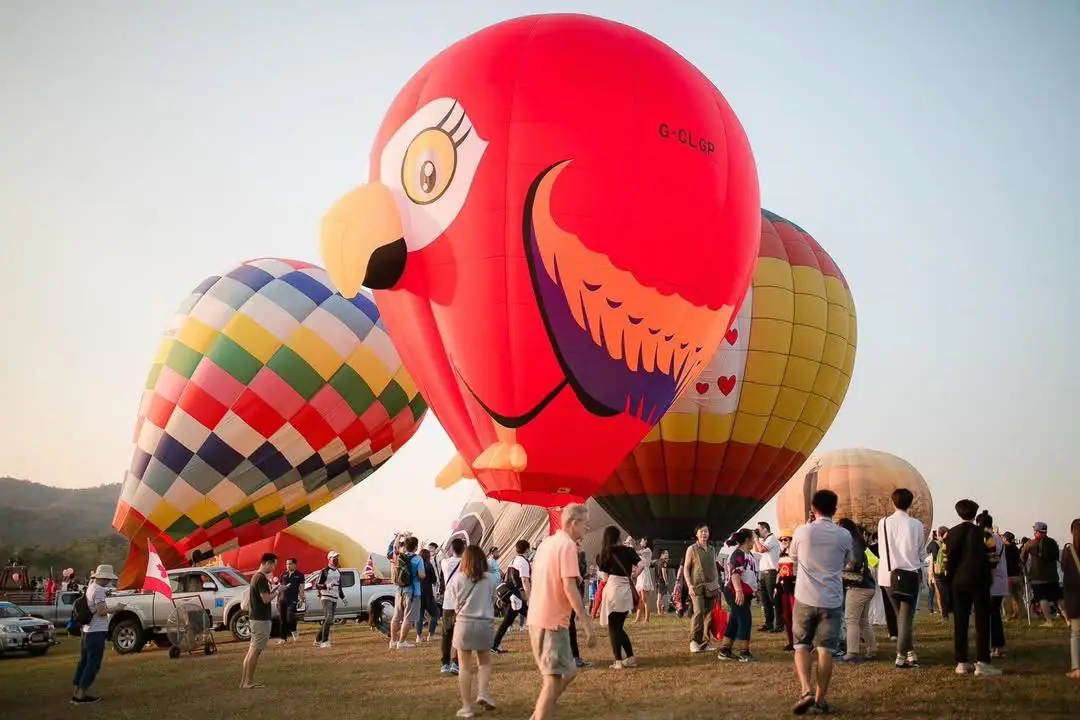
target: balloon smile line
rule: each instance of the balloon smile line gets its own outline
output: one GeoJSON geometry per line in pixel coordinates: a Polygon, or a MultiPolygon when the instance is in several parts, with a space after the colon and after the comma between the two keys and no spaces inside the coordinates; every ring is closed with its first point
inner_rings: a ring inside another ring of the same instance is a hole
{"type": "Polygon", "coordinates": [[[523,414],[510,416],[498,413],[489,407],[477,394],[471,387],[457,368],[452,365],[454,371],[458,378],[482,409],[498,424],[509,429],[519,428],[527,424],[537,417],[558,395],[568,384],[566,377],[561,381],[534,407],[523,414]]]}

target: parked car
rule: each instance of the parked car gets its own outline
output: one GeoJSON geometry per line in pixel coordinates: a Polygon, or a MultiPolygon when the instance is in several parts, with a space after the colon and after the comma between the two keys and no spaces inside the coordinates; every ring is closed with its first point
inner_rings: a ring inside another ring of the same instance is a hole
{"type": "MultiPolygon", "coordinates": [[[[374,607],[389,608],[389,616],[393,614],[395,586],[384,578],[364,578],[362,571],[352,568],[343,568],[339,571],[346,604],[338,603],[334,618],[339,622],[350,620],[367,621],[374,607]]],[[[322,570],[306,575],[305,594],[306,609],[301,619],[310,622],[321,622],[323,618],[323,610],[315,585],[322,570]]]]}
{"type": "Polygon", "coordinates": [[[167,571],[173,595],[173,602],[158,593],[139,591],[112,592],[108,599],[125,604],[125,608],[111,617],[110,625],[111,638],[117,653],[125,654],[141,651],[149,640],[161,647],[168,647],[167,629],[170,617],[175,611],[174,602],[197,597],[201,600],[216,630],[228,630],[237,641],[247,641],[250,636],[249,614],[241,608],[241,600],[248,587],[248,581],[235,569],[225,566],[184,568],[167,571]]]}
{"type": "Polygon", "coordinates": [[[39,618],[34,617],[23,608],[9,601],[0,601],[0,656],[13,652],[24,652],[38,656],[43,655],[57,642],[55,628],[52,624],[39,618]]]}

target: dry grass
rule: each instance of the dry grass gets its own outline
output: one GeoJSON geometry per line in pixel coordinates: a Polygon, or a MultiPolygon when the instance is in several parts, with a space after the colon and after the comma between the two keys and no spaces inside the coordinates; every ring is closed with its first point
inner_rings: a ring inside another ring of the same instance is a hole
{"type": "MultiPolygon", "coordinates": [[[[76,709],[68,704],[70,677],[77,659],[78,640],[68,639],[45,658],[8,657],[0,661],[0,716],[14,720],[53,720],[72,716],[118,720],[264,719],[291,720],[329,713],[336,718],[403,719],[452,717],[459,705],[455,679],[438,675],[438,642],[407,651],[389,652],[382,638],[364,627],[350,625],[336,629],[333,650],[311,648],[312,626],[304,627],[306,638],[300,645],[267,649],[257,678],[268,685],[265,690],[238,691],[242,644],[222,643],[219,655],[168,660],[165,651],[149,649],[139,656],[120,657],[109,651],[95,691],[105,699],[100,704],[76,709]]],[[[757,636],[752,646],[759,661],[750,665],[718,663],[713,656],[690,656],[687,651],[687,622],[670,618],[628,628],[643,667],[620,672],[610,670],[605,636],[585,656],[596,664],[584,670],[560,704],[560,720],[607,718],[660,720],[728,717],[769,718],[788,716],[797,691],[790,654],[782,652],[782,635],[757,636]]],[[[837,667],[830,699],[847,718],[1039,718],[1080,716],[1080,683],[1066,679],[1068,631],[1006,625],[1011,657],[1001,663],[1007,674],[1001,680],[954,676],[950,632],[935,616],[919,615],[917,648],[925,668],[913,671],[894,671],[883,650],[881,663],[837,667]]],[[[503,645],[513,652],[495,659],[494,696],[499,704],[498,718],[528,718],[539,685],[525,634],[511,633],[503,645]]]]}

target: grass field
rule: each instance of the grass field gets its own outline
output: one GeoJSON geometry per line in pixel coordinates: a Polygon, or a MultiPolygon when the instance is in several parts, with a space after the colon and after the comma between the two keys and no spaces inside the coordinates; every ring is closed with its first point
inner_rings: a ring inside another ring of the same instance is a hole
{"type": "MultiPolygon", "coordinates": [[[[195,718],[300,720],[314,715],[382,720],[452,718],[459,704],[455,679],[438,675],[438,642],[391,654],[381,636],[363,626],[348,625],[336,628],[334,649],[321,651],[309,645],[315,627],[307,624],[301,644],[267,648],[257,678],[268,686],[263,690],[239,691],[238,686],[244,645],[222,642],[218,656],[169,659],[163,650],[149,649],[137,656],[118,656],[109,651],[94,691],[104,699],[98,705],[76,708],[69,705],[71,675],[78,658],[78,639],[66,639],[45,658],[9,657],[0,660],[0,717],[13,720],[52,720],[76,715],[113,720],[191,720],[195,718]]],[[[837,667],[830,699],[843,716],[855,718],[1023,718],[1080,717],[1080,683],[1064,677],[1068,667],[1068,632],[1063,627],[1053,630],[1011,623],[1006,626],[1010,657],[1000,662],[1007,675],[997,680],[954,676],[950,632],[935,616],[919,615],[917,645],[924,668],[912,671],[893,670],[885,637],[880,663],[837,667]]],[[[628,625],[641,668],[613,672],[602,630],[596,647],[584,653],[591,662],[562,700],[557,717],[564,720],[606,718],[662,720],[688,720],[724,717],[769,718],[788,716],[797,690],[790,653],[782,652],[782,635],[758,635],[752,645],[758,661],[750,664],[720,664],[713,655],[689,656],[686,637],[688,621],[655,618],[649,625],[628,625]]],[[[511,652],[495,659],[493,694],[498,703],[497,718],[528,718],[539,686],[525,634],[511,633],[504,644],[511,652]]]]}

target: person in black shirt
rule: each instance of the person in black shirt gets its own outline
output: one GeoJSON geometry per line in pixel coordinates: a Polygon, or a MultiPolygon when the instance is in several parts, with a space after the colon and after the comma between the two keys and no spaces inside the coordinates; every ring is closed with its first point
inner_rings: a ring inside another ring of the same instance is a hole
{"type": "Polygon", "coordinates": [[[280,576],[280,584],[283,589],[278,602],[280,638],[276,644],[283,644],[290,639],[296,641],[299,637],[297,630],[297,608],[305,579],[303,574],[297,570],[297,563],[295,558],[289,558],[286,563],[286,571],[280,576]]]}
{"type": "Polygon", "coordinates": [[[945,539],[946,573],[953,600],[952,609],[954,624],[954,648],[957,674],[969,674],[973,671],[979,676],[998,676],[1002,670],[992,667],[990,651],[990,619],[992,572],[991,558],[984,530],[974,523],[979,507],[973,500],[964,499],[957,502],[955,508],[962,522],[949,530],[945,539]],[[974,667],[968,662],[968,631],[972,610],[975,618],[977,661],[974,667]]]}
{"type": "Polygon", "coordinates": [[[255,672],[261,652],[265,649],[270,635],[272,617],[271,612],[271,605],[279,596],[283,589],[281,584],[271,591],[269,578],[272,577],[277,563],[277,556],[271,553],[265,553],[262,557],[259,570],[253,575],[248,591],[250,642],[249,649],[244,659],[241,689],[250,689],[262,687],[254,682],[255,672]]]}
{"type": "Polygon", "coordinates": [[[627,617],[633,610],[636,593],[633,586],[633,569],[641,560],[634,548],[619,544],[620,530],[615,526],[609,526],[603,531],[601,552],[597,557],[597,564],[600,571],[608,575],[601,601],[600,618],[601,624],[609,626],[609,639],[614,659],[612,669],[632,668],[637,665],[631,642],[624,628],[627,617]]]}

